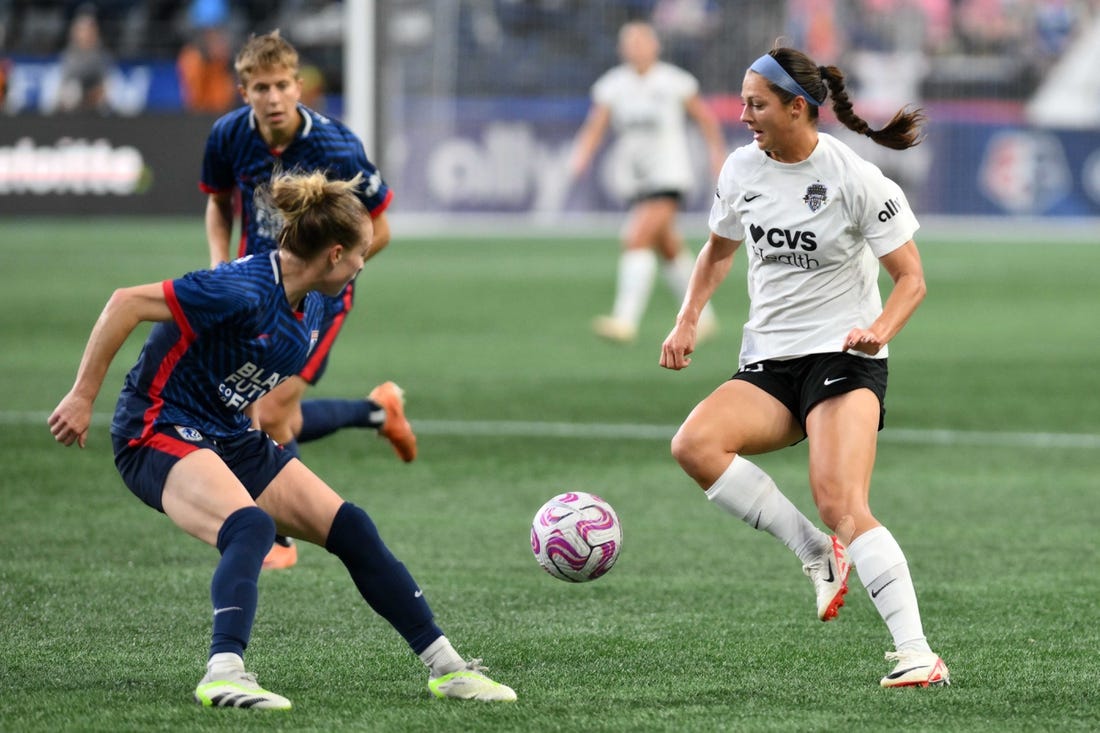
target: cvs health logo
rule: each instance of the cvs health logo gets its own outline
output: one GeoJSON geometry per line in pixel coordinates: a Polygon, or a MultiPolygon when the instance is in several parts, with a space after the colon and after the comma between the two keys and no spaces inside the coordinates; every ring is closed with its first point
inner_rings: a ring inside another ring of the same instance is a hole
{"type": "Polygon", "coordinates": [[[820,262],[806,254],[817,249],[816,235],[813,231],[791,230],[775,227],[767,229],[756,224],[749,224],[749,233],[753,241],[750,249],[761,261],[784,264],[806,270],[813,270],[820,267],[820,262]],[[768,249],[761,245],[762,240],[772,248],[768,249]]]}
{"type": "Polygon", "coordinates": [[[778,228],[765,229],[755,224],[750,224],[750,233],[755,243],[760,243],[761,239],[766,239],[767,243],[773,247],[778,248],[786,247],[791,250],[800,248],[805,251],[814,251],[817,247],[816,236],[812,231],[790,230],[778,228]]]}

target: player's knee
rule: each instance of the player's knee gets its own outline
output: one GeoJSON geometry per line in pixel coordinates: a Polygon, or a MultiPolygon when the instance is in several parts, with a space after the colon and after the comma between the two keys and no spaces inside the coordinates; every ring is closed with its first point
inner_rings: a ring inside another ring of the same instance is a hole
{"type": "Polygon", "coordinates": [[[708,463],[708,455],[714,451],[714,446],[698,431],[685,424],[675,434],[670,444],[672,456],[687,474],[696,478],[702,471],[702,467],[708,463]]]}

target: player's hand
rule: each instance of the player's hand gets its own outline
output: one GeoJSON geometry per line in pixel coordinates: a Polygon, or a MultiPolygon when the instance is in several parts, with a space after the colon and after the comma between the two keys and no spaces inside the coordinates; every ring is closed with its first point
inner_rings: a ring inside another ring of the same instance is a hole
{"type": "Polygon", "coordinates": [[[855,350],[873,356],[877,354],[887,343],[872,331],[868,329],[854,328],[849,333],[845,339],[844,344],[843,351],[855,350]]]}
{"type": "Polygon", "coordinates": [[[68,446],[76,442],[81,449],[85,447],[92,414],[92,405],[91,400],[75,395],[71,391],[62,400],[49,417],[48,422],[50,430],[56,441],[68,446]]]}
{"type": "Polygon", "coordinates": [[[663,343],[659,363],[661,367],[674,370],[680,370],[690,365],[691,361],[689,355],[693,353],[696,342],[696,327],[692,324],[678,322],[663,343]]]}

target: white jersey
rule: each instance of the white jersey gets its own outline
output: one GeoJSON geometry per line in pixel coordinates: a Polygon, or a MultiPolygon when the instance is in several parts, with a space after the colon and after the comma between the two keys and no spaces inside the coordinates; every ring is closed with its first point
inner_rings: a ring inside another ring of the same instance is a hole
{"type": "Polygon", "coordinates": [[[693,173],[687,135],[686,101],[698,94],[699,84],[691,74],[673,65],[658,61],[643,75],[627,64],[616,66],[602,75],[591,88],[594,103],[609,107],[612,126],[618,136],[618,146],[629,162],[631,174],[631,196],[669,190],[681,192],[689,190],[693,184],[693,173]]]}
{"type": "MultiPolygon", "coordinates": [[[[807,160],[792,164],[776,163],[753,142],[734,151],[722,167],[709,220],[710,230],[727,239],[742,241],[749,259],[748,282],[750,313],[744,328],[739,362],[741,366],[766,359],[780,359],[842,351],[844,338],[852,328],[870,326],[883,310],[878,284],[879,259],[911,240],[919,225],[900,187],[836,138],[820,132],[818,144],[807,160]]],[[[888,350],[884,347],[875,358],[886,358],[888,350]]]]}

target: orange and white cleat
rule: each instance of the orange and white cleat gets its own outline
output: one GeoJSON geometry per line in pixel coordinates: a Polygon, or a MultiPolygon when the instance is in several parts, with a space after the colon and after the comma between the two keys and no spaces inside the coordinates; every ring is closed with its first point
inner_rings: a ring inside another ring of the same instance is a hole
{"type": "Polygon", "coordinates": [[[844,596],[848,591],[847,580],[851,566],[846,548],[835,535],[830,537],[830,543],[817,560],[803,565],[803,571],[813,582],[817,600],[817,613],[820,621],[828,621],[837,617],[839,608],[844,605],[844,596]]]}
{"type": "Polygon", "coordinates": [[[294,566],[297,562],[298,556],[296,544],[291,538],[277,535],[273,544],[262,564],[262,570],[285,569],[294,566]]]}
{"type": "Polygon", "coordinates": [[[381,405],[386,413],[385,419],[379,430],[379,435],[390,442],[398,456],[405,462],[412,462],[417,457],[417,439],[411,425],[405,416],[404,407],[404,391],[392,381],[388,381],[372,389],[368,398],[381,405]]]}
{"type": "Polygon", "coordinates": [[[885,658],[890,661],[896,661],[896,665],[892,672],[881,679],[880,684],[883,688],[945,686],[950,685],[950,672],[941,658],[932,651],[894,651],[885,653],[885,658]]]}

